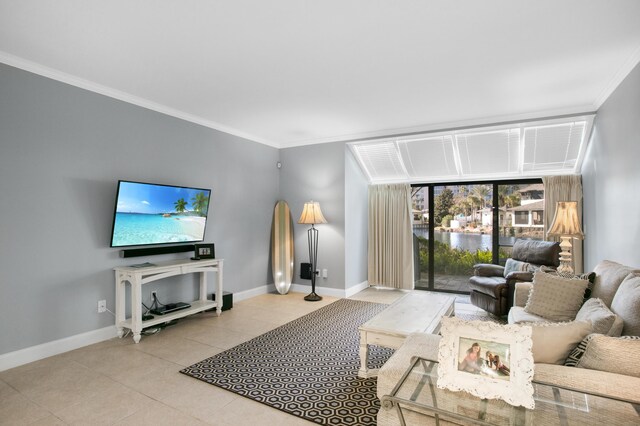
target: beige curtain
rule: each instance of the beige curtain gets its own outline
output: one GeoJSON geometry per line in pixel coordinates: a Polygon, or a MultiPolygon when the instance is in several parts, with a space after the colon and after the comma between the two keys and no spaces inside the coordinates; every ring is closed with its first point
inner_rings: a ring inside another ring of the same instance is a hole
{"type": "Polygon", "coordinates": [[[402,289],[413,289],[414,285],[413,276],[413,260],[411,204],[411,187],[407,184],[389,184],[387,185],[373,185],[369,187],[368,242],[368,280],[370,285],[378,285],[402,289]]]}
{"type": "MultiPolygon", "coordinates": [[[[583,198],[581,179],[581,175],[568,175],[564,176],[557,176],[543,177],[545,207],[544,220],[545,240],[560,241],[560,237],[551,237],[547,236],[547,232],[552,223],[556,209],[556,203],[559,201],[577,201],[578,211],[579,218],[582,218],[583,198]]],[[[572,257],[574,273],[579,274],[583,273],[583,244],[581,240],[572,239],[572,257]]]]}

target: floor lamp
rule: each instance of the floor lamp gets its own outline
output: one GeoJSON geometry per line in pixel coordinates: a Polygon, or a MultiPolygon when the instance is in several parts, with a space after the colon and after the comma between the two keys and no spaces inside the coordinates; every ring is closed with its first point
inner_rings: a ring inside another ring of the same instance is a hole
{"type": "Polygon", "coordinates": [[[312,292],[303,298],[309,301],[318,301],[323,298],[315,293],[315,288],[317,259],[318,237],[318,230],[313,226],[316,224],[322,224],[327,223],[322,213],[318,202],[311,201],[306,203],[305,203],[303,211],[298,222],[300,224],[311,224],[311,228],[308,230],[309,258],[311,272],[312,292]]]}
{"type": "Polygon", "coordinates": [[[561,242],[560,265],[557,272],[564,275],[573,275],[574,271],[572,264],[572,257],[571,253],[572,245],[571,238],[583,239],[584,235],[581,229],[577,206],[577,202],[573,201],[565,201],[556,203],[556,209],[551,227],[549,229],[547,235],[552,236],[561,236],[561,242]]]}

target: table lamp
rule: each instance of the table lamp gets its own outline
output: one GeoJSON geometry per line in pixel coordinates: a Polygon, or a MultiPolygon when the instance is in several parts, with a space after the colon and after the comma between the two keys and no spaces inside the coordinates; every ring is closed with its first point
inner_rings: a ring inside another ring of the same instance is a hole
{"type": "Polygon", "coordinates": [[[556,209],[552,224],[548,231],[548,236],[560,236],[561,240],[560,246],[562,250],[560,254],[560,265],[557,270],[559,274],[573,275],[574,271],[572,265],[572,257],[571,253],[572,245],[571,238],[583,239],[584,235],[581,228],[577,207],[577,202],[573,201],[562,201],[556,203],[556,209]]]}
{"type": "Polygon", "coordinates": [[[311,272],[312,292],[303,298],[309,301],[318,301],[323,299],[315,293],[315,289],[317,257],[318,237],[318,230],[313,226],[316,224],[323,224],[327,222],[322,213],[318,202],[311,201],[305,203],[303,211],[298,222],[300,224],[311,224],[311,227],[308,231],[309,257],[311,272]]]}

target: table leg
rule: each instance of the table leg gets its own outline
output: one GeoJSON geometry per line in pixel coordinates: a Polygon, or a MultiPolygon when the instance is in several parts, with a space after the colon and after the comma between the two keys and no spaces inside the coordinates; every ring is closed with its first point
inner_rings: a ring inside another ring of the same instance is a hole
{"type": "Polygon", "coordinates": [[[217,307],[216,312],[217,316],[220,316],[222,312],[223,302],[223,264],[221,260],[218,265],[217,279],[216,294],[216,299],[217,307]]]}
{"type": "Polygon", "coordinates": [[[142,325],[141,284],[142,286],[140,277],[135,276],[131,283],[131,307],[132,319],[131,317],[132,327],[133,339],[135,343],[139,343],[141,337],[142,325]]]}
{"type": "Polygon", "coordinates": [[[202,271],[201,273],[200,271],[199,292],[199,300],[203,302],[207,300],[207,273],[206,271],[202,271]]]}
{"type": "Polygon", "coordinates": [[[121,325],[125,319],[125,284],[126,280],[122,273],[116,270],[115,275],[115,280],[116,284],[115,289],[115,323],[117,331],[117,337],[122,338],[124,334],[124,330],[121,325]]]}
{"type": "Polygon", "coordinates": [[[367,331],[360,331],[360,343],[359,348],[360,364],[360,368],[358,372],[358,377],[365,378],[369,377],[368,363],[369,351],[369,347],[367,343],[367,331]]]}

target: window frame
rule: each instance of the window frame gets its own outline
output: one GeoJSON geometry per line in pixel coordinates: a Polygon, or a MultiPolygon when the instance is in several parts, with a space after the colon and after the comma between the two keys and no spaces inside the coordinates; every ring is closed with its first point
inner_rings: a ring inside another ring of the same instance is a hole
{"type": "MultiPolygon", "coordinates": [[[[427,204],[429,213],[428,244],[428,260],[429,264],[428,277],[428,291],[434,291],[461,294],[468,294],[468,292],[461,293],[453,290],[439,289],[435,289],[435,224],[433,220],[435,208],[435,204],[434,187],[441,186],[485,185],[492,185],[492,208],[493,212],[492,231],[492,263],[497,265],[500,264],[500,230],[499,225],[500,221],[499,200],[499,195],[498,190],[500,185],[522,185],[539,184],[543,183],[541,178],[519,178],[521,179],[466,181],[438,182],[420,183],[411,184],[411,189],[417,188],[428,187],[428,201],[424,204],[427,204]]],[[[531,214],[529,214],[529,222],[532,222],[531,214]]],[[[534,225],[520,225],[521,227],[534,225]]],[[[509,247],[509,245],[502,245],[502,247],[509,247]]],[[[413,259],[417,255],[413,252],[413,259]]],[[[545,225],[535,225],[542,227],[545,225]]]]}

